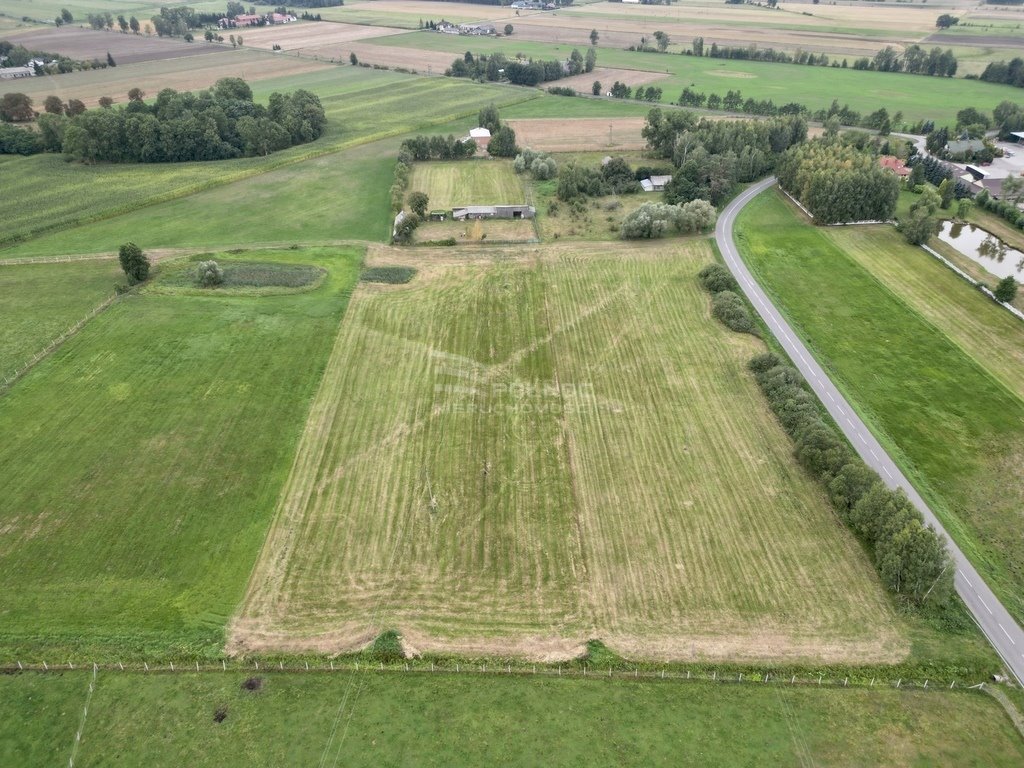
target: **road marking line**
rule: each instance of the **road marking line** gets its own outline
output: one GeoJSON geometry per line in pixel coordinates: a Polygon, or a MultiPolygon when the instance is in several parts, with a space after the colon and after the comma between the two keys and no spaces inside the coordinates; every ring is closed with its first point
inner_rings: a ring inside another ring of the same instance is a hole
{"type": "Polygon", "coordinates": [[[835,400],[831,392],[827,391],[826,394],[831,401],[835,402],[835,400]]]}
{"type": "Polygon", "coordinates": [[[992,616],[992,612],[982,597],[976,593],[980,602],[986,609],[989,613],[992,616]]]}
{"type": "Polygon", "coordinates": [[[869,449],[871,454],[873,458],[877,461],[879,460],[879,457],[876,452],[872,447],[871,449],[869,449]]]}
{"type": "Polygon", "coordinates": [[[883,467],[883,469],[886,474],[890,479],[894,477],[893,476],[887,467],[883,467]]]}
{"type": "Polygon", "coordinates": [[[1011,642],[1014,645],[1016,645],[1015,641],[1013,638],[1005,629],[1001,624],[998,624],[999,627],[1011,642]]]}

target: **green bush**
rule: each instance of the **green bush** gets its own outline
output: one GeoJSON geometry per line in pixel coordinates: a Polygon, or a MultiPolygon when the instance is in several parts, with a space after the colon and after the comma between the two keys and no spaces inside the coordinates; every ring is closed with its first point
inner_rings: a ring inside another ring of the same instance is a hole
{"type": "Polygon", "coordinates": [[[391,284],[405,284],[411,281],[417,271],[415,268],[400,266],[390,266],[388,267],[374,267],[365,269],[360,276],[360,280],[364,282],[371,282],[391,284]]]}
{"type": "Polygon", "coordinates": [[[197,268],[196,275],[198,284],[202,287],[214,287],[222,285],[224,281],[224,275],[223,271],[219,266],[216,261],[209,260],[200,262],[197,268]]]}
{"type": "Polygon", "coordinates": [[[717,263],[711,263],[704,267],[698,274],[698,278],[705,289],[714,294],[723,291],[728,291],[737,292],[739,289],[738,283],[726,267],[717,263]]]}
{"type": "Polygon", "coordinates": [[[378,636],[370,647],[368,653],[374,660],[384,663],[393,663],[401,661],[405,659],[405,655],[400,636],[396,630],[387,630],[378,636]]]}
{"type": "Polygon", "coordinates": [[[745,304],[738,294],[726,289],[715,294],[712,300],[712,314],[721,322],[732,330],[744,333],[754,333],[754,323],[745,304]]]}

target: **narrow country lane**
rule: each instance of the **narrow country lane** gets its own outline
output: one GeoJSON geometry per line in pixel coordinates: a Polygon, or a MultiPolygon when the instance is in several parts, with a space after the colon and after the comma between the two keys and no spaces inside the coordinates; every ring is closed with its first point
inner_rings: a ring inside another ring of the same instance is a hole
{"type": "Polygon", "coordinates": [[[755,197],[775,184],[777,180],[773,177],[753,185],[731,202],[721,214],[716,227],[716,242],[727,265],[750,301],[847,438],[867,464],[877,472],[889,487],[902,489],[928,522],[945,536],[956,568],[955,581],[956,589],[981,629],[1017,680],[1024,685],[1024,633],[945,530],[941,523],[868,429],[769,298],[740,257],[733,236],[733,230],[738,213],[755,197]]]}

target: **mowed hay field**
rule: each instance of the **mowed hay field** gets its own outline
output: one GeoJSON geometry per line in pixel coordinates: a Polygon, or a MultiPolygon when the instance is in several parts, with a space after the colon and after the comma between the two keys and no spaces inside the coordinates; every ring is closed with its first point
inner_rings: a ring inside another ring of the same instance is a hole
{"type": "Polygon", "coordinates": [[[409,191],[423,191],[429,196],[429,208],[434,209],[450,209],[454,206],[512,204],[519,204],[525,201],[524,180],[513,171],[511,160],[480,159],[468,161],[451,161],[421,162],[414,165],[409,181],[409,191]]]}
{"type": "MultiPolygon", "coordinates": [[[[952,765],[976,768],[1014,765],[1024,761],[1024,745],[995,700],[981,693],[816,688],[647,681],[378,672],[260,673],[258,692],[244,689],[245,673],[135,674],[100,672],[75,759],[75,766],[230,767],[301,765],[547,766],[756,765],[952,765]]],[[[87,672],[56,675],[18,674],[0,677],[0,757],[7,766],[67,765],[88,687],[87,672]]]]}
{"type": "MultiPolygon", "coordinates": [[[[953,312],[941,322],[934,319],[935,308],[923,313],[915,307],[923,298],[904,299],[844,250],[847,239],[808,225],[775,191],[758,196],[740,215],[737,227],[743,255],[776,303],[818,354],[820,361],[889,452],[893,456],[1009,610],[1019,621],[1024,615],[1024,529],[1021,516],[1024,498],[1024,401],[1009,388],[1015,364],[1008,358],[993,372],[989,367],[998,352],[972,353],[983,341],[966,342],[971,330],[954,326],[965,323],[962,312],[953,312]]],[[[997,322],[980,313],[971,322],[976,327],[997,322]]],[[[882,256],[899,260],[898,250],[882,256]]],[[[856,251],[873,246],[851,243],[856,251]]],[[[1009,336],[1003,350],[1015,343],[1009,336]]],[[[999,333],[992,325],[986,333],[999,333]]]]}
{"type": "Polygon", "coordinates": [[[356,647],[385,628],[399,628],[411,649],[561,658],[579,654],[584,640],[599,636],[619,651],[655,658],[898,660],[909,650],[865,556],[829,510],[821,492],[804,476],[744,366],[761,344],[723,329],[712,320],[695,272],[713,257],[705,240],[643,248],[632,244],[519,250],[383,252],[377,261],[419,266],[416,280],[403,287],[361,286],[355,294],[314,404],[272,527],[240,613],[233,621],[229,649],[340,650],[356,647]]]}
{"type": "Polygon", "coordinates": [[[115,284],[124,281],[124,275],[115,259],[61,263],[0,265],[0,340],[0,378],[9,376],[22,367],[37,353],[113,294],[115,284]]]}
{"type": "Polygon", "coordinates": [[[120,299],[0,397],[0,465],[4,470],[0,505],[0,657],[7,659],[115,659],[143,655],[150,659],[220,653],[225,621],[238,603],[269,524],[314,392],[358,271],[361,248],[255,252],[235,259],[308,264],[328,270],[327,279],[309,292],[275,296],[215,295],[166,295],[151,289],[120,299]]]}

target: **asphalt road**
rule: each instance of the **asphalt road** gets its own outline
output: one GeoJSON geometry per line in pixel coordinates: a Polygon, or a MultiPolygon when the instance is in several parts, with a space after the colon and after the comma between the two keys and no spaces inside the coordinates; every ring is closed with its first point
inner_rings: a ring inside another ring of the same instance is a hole
{"type": "Polygon", "coordinates": [[[874,437],[768,297],[740,257],[733,238],[733,229],[737,215],[754,197],[776,183],[773,177],[751,187],[731,202],[721,214],[716,227],[716,241],[726,264],[753,305],[843,432],[865,462],[876,471],[889,487],[902,489],[935,529],[946,536],[947,544],[957,570],[954,578],[956,589],[979,626],[1017,680],[1024,685],[1024,632],[1002,605],[957,545],[946,533],[941,523],[874,437]]]}

